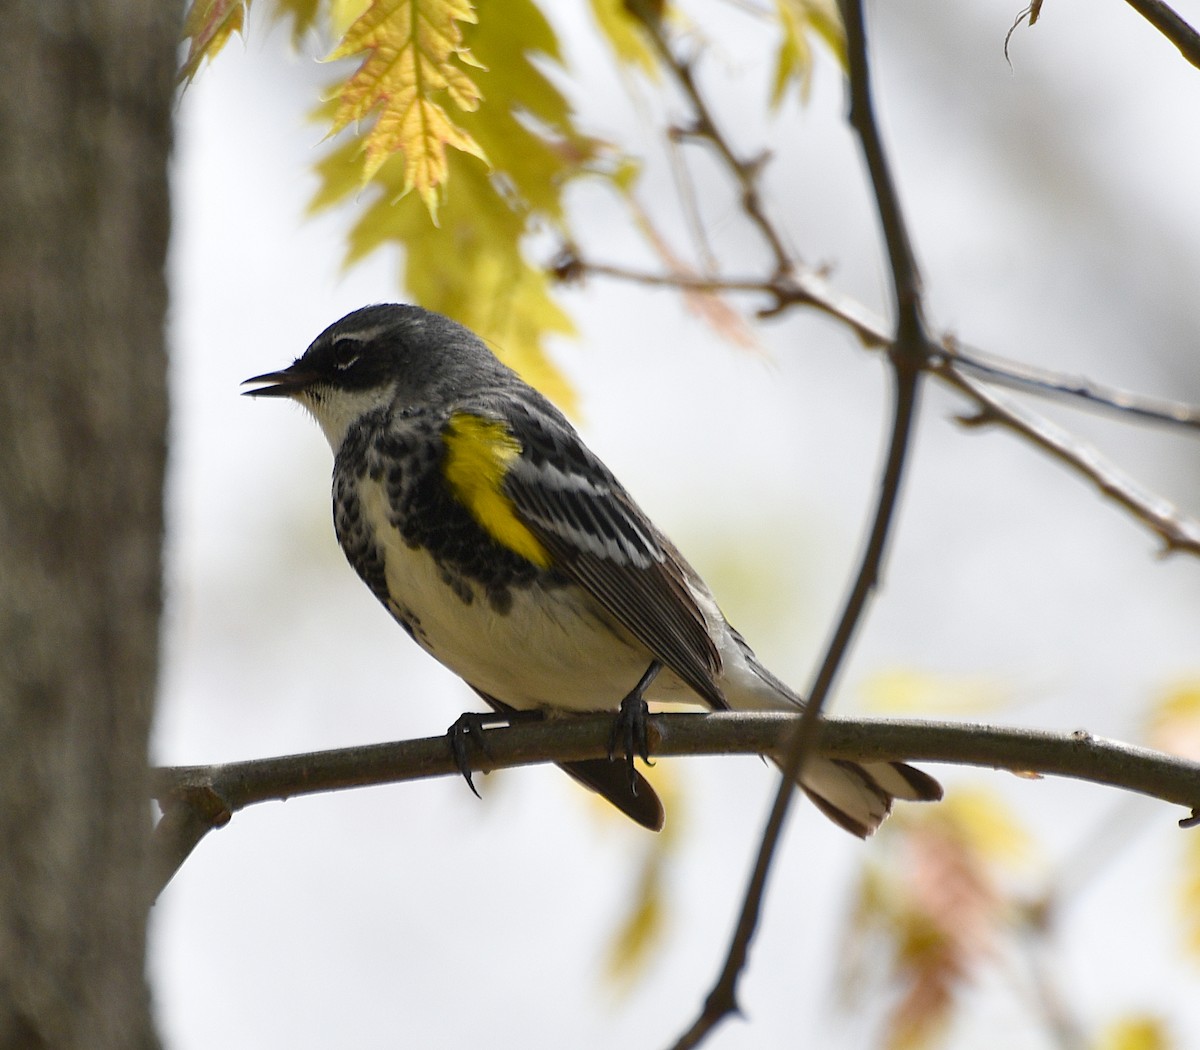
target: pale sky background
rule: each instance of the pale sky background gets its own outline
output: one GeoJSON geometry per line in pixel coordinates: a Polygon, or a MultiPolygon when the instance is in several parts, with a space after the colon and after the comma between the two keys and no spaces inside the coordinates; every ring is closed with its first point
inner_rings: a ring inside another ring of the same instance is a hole
{"type": "MultiPolygon", "coordinates": [[[[162,1032],[174,1050],[372,1047],[663,1047],[690,1022],[718,969],[776,779],[767,765],[748,758],[672,762],[684,796],[667,817],[683,833],[667,873],[672,919],[660,952],[631,989],[606,981],[603,953],[634,892],[648,834],[605,814],[558,772],[543,767],[483,778],[481,804],[454,778],[252,807],[202,843],[154,910],[151,969],[162,1032]]],[[[181,99],[175,165],[169,612],[155,758],[164,763],[214,762],[437,734],[475,702],[469,690],[410,644],[344,562],[330,526],[328,446],[300,409],[238,397],[241,379],[289,364],[326,325],[361,304],[402,298],[395,257],[379,255],[345,273],[340,258],[355,207],[306,219],[323,130],[305,119],[330,73],[313,61],[328,45],[311,39],[296,56],[283,33],[253,19],[247,44],[235,40],[181,99]]],[[[879,105],[938,326],[988,350],[1146,392],[1200,403],[1200,74],[1118,0],[1057,0],[1001,53],[1017,5],[899,0],[871,5],[879,105]]],[[[675,297],[597,280],[563,294],[582,334],[553,348],[580,395],[584,436],[709,580],[730,617],[778,674],[805,688],[843,597],[870,507],[887,406],[882,366],[834,325],[801,313],[757,326],[761,353],[722,344],[675,297]]],[[[984,710],[928,712],[1142,740],[1145,708],[1179,680],[1200,677],[1200,562],[1157,558],[1153,537],[1079,481],[1008,435],[956,429],[956,400],[930,387],[885,583],[835,698],[835,711],[861,713],[879,675],[905,670],[958,682],[963,699],[1002,698],[984,710]]],[[[1067,782],[936,768],[949,790],[985,784],[1025,819],[1045,857],[1024,873],[1031,887],[1123,809],[1136,837],[1064,910],[1053,968],[1066,1000],[1095,1025],[1134,1010],[1169,1016],[1181,1046],[1200,1045],[1200,964],[1180,958],[1178,810],[1067,782]]],[[[808,103],[761,124],[768,72],[759,31],[732,4],[687,5],[714,40],[701,68],[743,154],[771,144],[767,204],[807,261],[831,263],[836,286],[883,311],[888,281],[835,66],[821,54],[808,103]]],[[[707,1047],[876,1046],[885,991],[846,1012],[835,1002],[835,949],[864,846],[800,805],[788,829],[741,997],[748,1019],[726,1023],[707,1047]]],[[[687,245],[655,131],[662,104],[616,79],[580,3],[551,5],[579,82],[570,88],[590,129],[645,152],[643,195],[679,248],[687,245]]],[[[1053,413],[1189,513],[1200,516],[1200,449],[1196,439],[1053,409],[1053,413]]],[[[948,1046],[1049,1047],[1011,983],[1021,962],[1006,957],[977,976],[970,1015],[948,1046]]],[[[765,258],[709,157],[688,150],[718,253],[738,272],[765,258]]],[[[608,198],[585,190],[574,199],[583,251],[605,261],[653,264],[608,198]]],[[[1175,5],[1196,25],[1200,2],[1175,5]]]]}

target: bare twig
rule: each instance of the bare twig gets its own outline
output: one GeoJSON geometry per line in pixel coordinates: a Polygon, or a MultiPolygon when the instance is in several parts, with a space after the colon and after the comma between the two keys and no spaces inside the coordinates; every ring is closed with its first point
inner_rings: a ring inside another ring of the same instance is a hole
{"type": "MultiPolygon", "coordinates": [[[[564,247],[551,269],[564,280],[590,275],[608,277],[649,287],[674,288],[685,292],[762,294],[772,301],[759,314],[772,317],[794,306],[811,307],[850,327],[865,346],[876,350],[889,344],[882,319],[859,302],[835,290],[822,272],[797,265],[791,274],[766,278],[743,276],[701,276],[687,272],[653,273],[582,258],[575,246],[564,247]]],[[[1119,389],[1078,376],[1073,376],[995,355],[944,336],[938,352],[965,371],[993,383],[1039,396],[1081,402],[1081,407],[1109,411],[1144,422],[1200,431],[1200,407],[1119,389]]]]}
{"type": "MultiPolygon", "coordinates": [[[[818,745],[823,755],[859,761],[906,760],[960,764],[1069,777],[1140,793],[1191,809],[1200,807],[1200,764],[1078,732],[1061,733],[965,723],[826,719],[819,724],[818,745]]],[[[444,736],[423,739],[215,765],[159,768],[154,774],[154,793],[165,813],[155,832],[162,886],[207,832],[224,825],[240,810],[256,803],[460,773],[444,736]]],[[[726,712],[711,714],[661,714],[650,717],[650,750],[655,757],[777,753],[795,731],[798,715],[726,712]]],[[[604,714],[486,729],[488,750],[476,749],[469,755],[473,771],[486,772],[532,764],[586,760],[608,756],[612,717],[604,714]]]]}
{"type": "MultiPolygon", "coordinates": [[[[1043,416],[1003,396],[968,375],[967,371],[982,375],[991,382],[1053,396],[1069,397],[1153,422],[1200,428],[1200,408],[1132,394],[960,347],[951,340],[925,362],[932,375],[966,396],[980,412],[966,421],[977,425],[996,424],[1020,436],[1096,487],[1159,536],[1167,551],[1200,555],[1200,523],[1184,515],[1164,499],[1142,488],[1106,459],[1043,416]]],[[[774,314],[791,305],[801,304],[817,309],[851,328],[866,347],[879,348],[887,344],[881,322],[867,307],[831,289],[822,274],[800,271],[782,279],[714,278],[651,274],[611,265],[587,262],[572,254],[569,265],[578,273],[593,273],[657,287],[673,287],[703,291],[761,293],[772,297],[775,305],[765,312],[774,314]]]]}
{"type": "MultiPolygon", "coordinates": [[[[854,582],[807,699],[806,708],[788,748],[782,779],[761,842],[736,928],[721,971],[696,1020],[675,1044],[675,1050],[688,1050],[700,1044],[723,1019],[738,1011],[737,989],[758,924],[766,884],[796,784],[816,739],[819,722],[834,682],[877,587],[917,414],[920,383],[931,346],[923,311],[920,274],[874,113],[865,27],[860,0],[842,0],[839,4],[846,29],[851,123],[859,137],[877,203],[892,274],[897,334],[886,347],[894,378],[893,426],[870,533],[854,582]]],[[[781,265],[776,273],[789,272],[781,265]]]]}
{"type": "Polygon", "coordinates": [[[850,326],[867,346],[885,349],[896,380],[892,437],[870,537],[854,585],[809,696],[809,705],[789,746],[783,781],[765,830],[740,917],[723,969],[694,1025],[676,1042],[676,1050],[697,1046],[737,1006],[736,989],[754,935],[767,877],[798,773],[816,732],[819,716],[876,584],[898,494],[922,376],[928,370],[969,397],[979,411],[972,421],[1004,424],[1082,475],[1161,536],[1167,549],[1200,553],[1195,545],[1200,529],[1111,470],[1090,449],[1058,432],[1050,422],[1006,402],[965,372],[1041,395],[1069,398],[1088,406],[1120,411],[1139,419],[1196,427],[1200,414],[1189,408],[1134,395],[966,351],[948,339],[940,346],[932,339],[924,316],[921,278],[872,105],[862,0],[839,0],[847,35],[850,94],[850,122],[860,138],[886,241],[896,312],[895,337],[862,306],[832,294],[823,275],[806,271],[789,254],[766,213],[756,188],[761,161],[748,163],[737,156],[713,118],[695,82],[690,64],[675,57],[650,6],[640,14],[667,68],[673,72],[693,107],[694,123],[681,134],[710,141],[742,190],[742,207],[749,221],[761,231],[774,256],[774,270],[765,280],[644,274],[583,261],[572,253],[570,273],[589,272],[688,290],[739,292],[767,295],[772,303],[759,314],[767,317],[799,304],[817,308],[850,326]]]}
{"type": "Polygon", "coordinates": [[[1155,532],[1162,541],[1165,553],[1185,552],[1200,557],[1200,523],[1186,517],[1166,501],[1143,489],[1095,451],[1045,419],[1023,408],[1011,399],[988,389],[950,365],[933,363],[935,374],[970,397],[978,407],[978,414],[962,419],[965,424],[976,426],[996,424],[1018,434],[1090,482],[1106,497],[1123,507],[1155,532]]]}
{"type": "Polygon", "coordinates": [[[1169,40],[1189,63],[1200,69],[1200,34],[1175,11],[1161,0],[1126,0],[1127,3],[1137,11],[1169,40]]]}
{"type": "Polygon", "coordinates": [[[1084,407],[1110,411],[1138,421],[1200,430],[1200,408],[1182,403],[1138,394],[1031,365],[994,356],[976,348],[968,348],[951,339],[943,339],[943,350],[955,364],[979,377],[1006,387],[1024,390],[1039,396],[1080,401],[1084,407]]]}
{"type": "Polygon", "coordinates": [[[691,62],[675,56],[654,6],[641,0],[626,3],[627,9],[639,19],[665,67],[674,77],[687,98],[692,111],[692,119],[688,126],[674,130],[678,140],[693,138],[706,141],[713,147],[734,177],[740,189],[742,209],[768,245],[774,260],[776,273],[783,274],[790,270],[792,259],[777,228],[767,215],[758,187],[758,180],[765,156],[747,160],[739,156],[715,120],[705,98],[697,86],[691,62]]]}

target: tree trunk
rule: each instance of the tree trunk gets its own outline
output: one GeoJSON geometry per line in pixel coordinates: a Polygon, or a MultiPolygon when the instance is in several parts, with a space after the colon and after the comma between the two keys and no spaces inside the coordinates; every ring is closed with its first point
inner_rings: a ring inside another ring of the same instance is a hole
{"type": "Polygon", "coordinates": [[[40,0],[8,6],[0,46],[0,1047],[155,1047],[144,974],[148,830],[147,742],[157,671],[167,367],[163,345],[172,79],[179,5],[155,0],[40,0]]]}

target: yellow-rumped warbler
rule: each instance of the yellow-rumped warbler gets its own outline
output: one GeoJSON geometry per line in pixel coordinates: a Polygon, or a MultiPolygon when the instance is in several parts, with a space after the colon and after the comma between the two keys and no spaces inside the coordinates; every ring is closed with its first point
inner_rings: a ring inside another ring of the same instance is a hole
{"type": "MultiPolygon", "coordinates": [[[[261,385],[251,395],[291,397],[311,410],[334,451],[333,494],[335,530],[349,562],[381,602],[419,645],[469,684],[497,711],[621,712],[635,724],[644,700],[701,703],[717,710],[795,710],[803,701],[763,666],[741,636],[728,624],[704,582],[551,403],[498,360],[475,334],[443,316],[409,305],[374,305],[355,311],[326,329],[290,367],[246,381],[261,385]]],[[[899,762],[856,763],[811,755],[800,784],[824,814],[855,835],[870,835],[889,812],[894,797],[921,802],[941,798],[941,786],[925,773],[899,762]]],[[[649,784],[632,769],[632,743],[626,743],[630,765],[605,759],[563,764],[563,768],[647,828],[661,828],[663,808],[649,784]]]]}

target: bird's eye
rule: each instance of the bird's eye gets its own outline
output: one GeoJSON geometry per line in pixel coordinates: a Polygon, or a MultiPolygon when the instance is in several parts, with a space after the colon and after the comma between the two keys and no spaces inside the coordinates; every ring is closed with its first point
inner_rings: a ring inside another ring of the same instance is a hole
{"type": "Polygon", "coordinates": [[[356,339],[345,337],[334,339],[331,348],[335,368],[340,371],[345,371],[352,367],[358,360],[361,354],[362,342],[356,339]]]}

